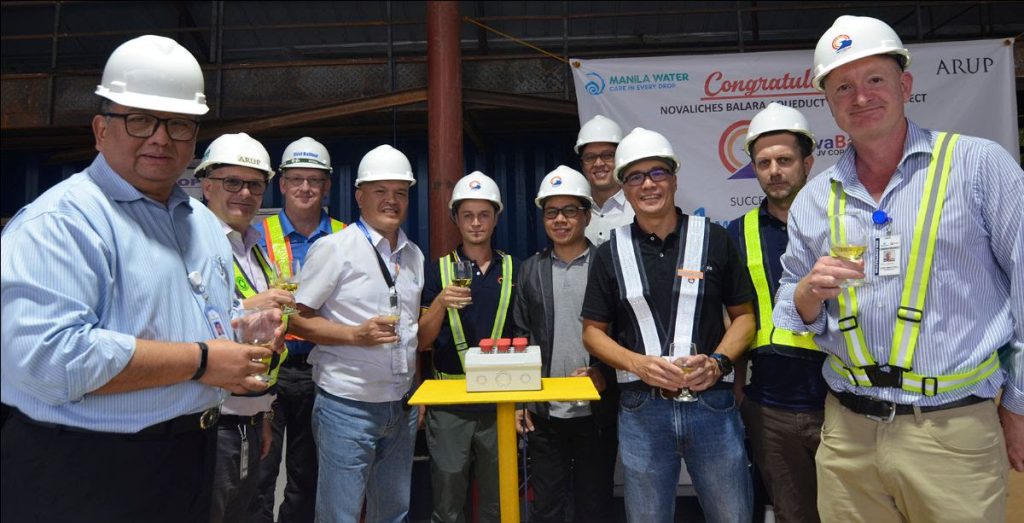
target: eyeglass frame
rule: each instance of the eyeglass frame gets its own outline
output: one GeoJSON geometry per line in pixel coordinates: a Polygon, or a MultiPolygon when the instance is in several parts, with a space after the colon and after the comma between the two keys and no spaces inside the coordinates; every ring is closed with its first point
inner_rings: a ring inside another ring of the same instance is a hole
{"type": "Polygon", "coordinates": [[[247,188],[252,196],[262,196],[266,191],[268,187],[268,183],[262,180],[252,181],[248,181],[233,177],[223,177],[217,178],[208,176],[203,179],[214,181],[220,181],[225,191],[232,193],[237,193],[241,192],[243,188],[247,188]],[[237,183],[238,185],[237,189],[232,190],[229,186],[237,183]],[[254,186],[260,188],[259,193],[253,190],[254,186]]]}
{"type": "Polygon", "coordinates": [[[650,178],[652,182],[657,183],[669,179],[670,176],[676,175],[668,169],[661,167],[655,167],[646,171],[634,171],[627,174],[622,178],[622,186],[638,187],[643,185],[645,179],[650,178]],[[655,172],[663,173],[655,175],[655,172]]]}
{"type": "Polygon", "coordinates": [[[282,175],[281,179],[285,181],[289,185],[293,187],[301,187],[307,183],[309,184],[310,188],[319,189],[323,189],[326,184],[330,181],[329,177],[317,178],[310,178],[298,176],[294,176],[282,175]]]}
{"type": "Polygon", "coordinates": [[[599,158],[606,164],[613,164],[615,157],[615,151],[598,154],[596,153],[586,153],[580,156],[581,164],[588,165],[594,165],[599,158]],[[588,155],[593,155],[592,157],[588,159],[588,155]]]}
{"type": "Polygon", "coordinates": [[[122,113],[106,112],[101,115],[109,119],[114,117],[122,119],[126,133],[130,136],[136,138],[150,138],[155,134],[161,125],[164,126],[169,138],[174,141],[185,142],[193,140],[197,136],[200,123],[198,120],[177,117],[169,118],[162,118],[146,113],[122,113]],[[156,124],[152,126],[150,132],[144,135],[136,134],[129,130],[128,123],[128,118],[138,116],[156,120],[156,124]],[[192,134],[187,138],[176,138],[171,135],[169,124],[172,121],[187,122],[193,126],[192,134]]]}
{"type": "Polygon", "coordinates": [[[576,205],[569,205],[562,207],[547,207],[542,210],[542,215],[545,220],[552,220],[557,219],[558,216],[561,215],[570,220],[578,217],[590,210],[588,207],[576,205]],[[566,212],[566,210],[571,210],[576,211],[571,217],[566,212]],[[554,211],[554,214],[549,216],[549,211],[554,211]]]}

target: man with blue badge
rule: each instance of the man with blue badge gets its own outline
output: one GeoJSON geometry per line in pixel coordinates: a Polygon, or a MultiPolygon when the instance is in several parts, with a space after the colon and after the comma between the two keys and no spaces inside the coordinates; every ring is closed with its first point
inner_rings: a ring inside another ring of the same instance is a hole
{"type": "Polygon", "coordinates": [[[408,517],[413,453],[418,412],[406,403],[416,378],[417,321],[423,281],[424,255],[400,228],[407,215],[411,187],[415,182],[410,163],[402,152],[383,144],[367,153],[358,165],[355,197],[360,210],[360,221],[313,244],[306,257],[296,297],[300,314],[291,316],[290,331],[317,344],[309,357],[317,390],[312,417],[319,462],[315,518],[320,521],[358,521],[365,498],[366,521],[399,523],[408,517]]]}
{"type": "Polygon", "coordinates": [[[1006,521],[1007,467],[1024,470],[1024,243],[1024,207],[1020,206],[1024,174],[1014,159],[996,143],[984,139],[924,129],[905,117],[905,104],[912,92],[911,56],[892,27],[874,18],[842,16],[822,36],[814,52],[814,86],[823,92],[839,128],[849,134],[851,146],[836,164],[808,183],[790,209],[788,249],[782,259],[784,272],[773,317],[776,328],[814,332],[816,344],[829,354],[822,371],[830,389],[816,461],[819,511],[822,521],[1006,521]],[[859,246],[854,241],[860,228],[866,229],[859,246]],[[858,250],[868,252],[860,261],[852,261],[858,250]],[[992,401],[1002,388],[1001,406],[992,401]]]}
{"type": "MultiPolygon", "coordinates": [[[[449,205],[452,219],[459,231],[462,242],[455,250],[428,264],[424,269],[426,283],[422,296],[419,323],[419,346],[430,350],[437,379],[465,379],[465,352],[484,338],[508,338],[510,333],[515,261],[512,256],[494,248],[492,238],[504,205],[496,181],[477,170],[461,178],[455,185],[449,205]]],[[[431,456],[431,474],[433,490],[433,521],[454,523],[472,520],[472,514],[464,514],[470,492],[470,478],[475,478],[479,493],[476,513],[482,522],[499,519],[497,429],[496,410],[494,404],[429,407],[426,411],[426,437],[431,456]]]]}
{"type": "MultiPolygon", "coordinates": [[[[258,244],[259,234],[251,223],[258,212],[268,183],[274,174],[268,153],[261,143],[244,133],[221,135],[210,144],[195,172],[197,178],[201,179],[204,201],[221,222],[222,229],[231,244],[236,297],[244,309],[242,321],[258,321],[255,316],[271,309],[294,305],[293,295],[286,290],[272,287],[275,277],[266,255],[258,244]]],[[[285,355],[271,357],[267,378],[269,386],[266,390],[244,394],[234,394],[223,403],[218,423],[217,464],[215,472],[210,523],[249,521],[251,503],[257,491],[260,462],[268,454],[271,443],[271,405],[275,399],[276,379],[282,359],[285,355]]]]}
{"type": "Polygon", "coordinates": [[[209,517],[218,409],[227,391],[243,393],[267,388],[257,376],[268,369],[260,360],[272,354],[267,348],[237,344],[230,340],[233,285],[230,248],[216,216],[176,185],[194,154],[199,115],[207,113],[200,65],[186,49],[167,37],[143,36],[122,44],[111,54],[96,93],[105,99],[91,124],[99,154],[88,168],[53,187],[19,212],[4,229],[2,239],[2,398],[15,409],[2,434],[2,519],[6,521],[50,521],[161,522],[204,521],[209,517]]]}
{"type": "MultiPolygon", "coordinates": [[[[781,274],[780,258],[786,248],[789,207],[806,182],[814,160],[814,138],[805,117],[796,109],[774,102],[753,117],[749,125],[744,147],[750,157],[759,184],[766,195],[760,205],[729,224],[727,231],[736,242],[755,288],[758,327],[748,351],[751,362],[751,380],[743,389],[744,399],[741,409],[754,461],[772,502],[775,518],[781,522],[818,522],[814,458],[819,442],[827,387],[820,373],[824,354],[815,346],[812,335],[776,328],[772,323],[773,301],[781,274]]],[[[738,376],[742,376],[746,366],[740,366],[738,376]]]]}
{"type": "MultiPolygon", "coordinates": [[[[277,380],[277,398],[273,405],[273,440],[269,454],[261,465],[257,514],[253,520],[268,523],[312,523],[314,516],[317,470],[316,448],[311,425],[312,408],[316,393],[308,356],[314,344],[290,333],[286,338],[288,357],[283,361],[277,380]],[[274,519],[275,493],[282,453],[285,456],[286,483],[278,517],[274,519]],[[287,439],[287,452],[282,451],[287,439]]],[[[278,214],[267,217],[259,226],[260,242],[272,264],[283,278],[299,278],[308,248],[316,241],[344,228],[345,224],[328,216],[323,206],[325,196],[330,194],[332,169],[330,154],[322,144],[309,137],[303,137],[286,146],[279,169],[281,174],[279,184],[285,206],[278,214]]]]}
{"type": "Polygon", "coordinates": [[[752,507],[751,481],[743,441],[743,428],[732,388],[732,362],[742,356],[754,334],[753,288],[734,245],[724,229],[703,217],[685,215],[675,205],[679,161],[667,139],[659,133],[638,127],[623,138],[616,151],[614,173],[635,213],[635,221],[615,229],[610,240],[599,247],[592,263],[582,310],[584,344],[591,353],[615,369],[620,392],[619,449],[624,473],[626,514],[630,522],[671,522],[674,518],[676,491],[682,458],[693,480],[700,503],[708,522],[750,522],[752,507]],[[726,329],[723,308],[732,322],[726,329]]]}

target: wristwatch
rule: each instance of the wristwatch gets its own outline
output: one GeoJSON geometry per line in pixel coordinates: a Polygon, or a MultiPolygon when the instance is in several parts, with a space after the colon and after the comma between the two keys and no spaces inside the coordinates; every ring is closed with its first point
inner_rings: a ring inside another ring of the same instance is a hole
{"type": "Polygon", "coordinates": [[[718,365],[719,370],[722,377],[726,376],[733,372],[733,363],[731,359],[724,354],[718,353],[714,353],[708,356],[715,360],[718,365]]]}

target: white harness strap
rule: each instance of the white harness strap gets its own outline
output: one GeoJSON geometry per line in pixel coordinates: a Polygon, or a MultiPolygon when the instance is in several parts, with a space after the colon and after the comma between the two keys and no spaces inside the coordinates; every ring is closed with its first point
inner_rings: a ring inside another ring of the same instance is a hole
{"type": "MultiPolygon", "coordinates": [[[[632,224],[625,224],[614,231],[615,242],[626,299],[636,319],[637,327],[644,345],[645,354],[652,356],[661,356],[661,343],[652,311],[645,295],[643,283],[641,277],[642,265],[637,262],[637,254],[634,250],[631,228],[632,224]]],[[[637,381],[639,377],[628,371],[617,369],[616,374],[618,383],[637,381]]]]}
{"type": "Polygon", "coordinates": [[[688,221],[687,234],[682,269],[677,275],[679,279],[679,290],[676,311],[674,336],[675,350],[672,358],[688,355],[688,346],[692,342],[695,329],[696,309],[703,276],[703,266],[705,251],[705,236],[707,219],[703,217],[689,216],[688,221]]]}

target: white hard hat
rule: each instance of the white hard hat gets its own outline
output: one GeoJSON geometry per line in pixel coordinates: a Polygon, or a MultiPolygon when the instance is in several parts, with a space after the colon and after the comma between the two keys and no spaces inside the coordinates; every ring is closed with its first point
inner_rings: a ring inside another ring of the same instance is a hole
{"type": "Polygon", "coordinates": [[[895,55],[901,62],[903,69],[909,67],[911,60],[910,52],[904,46],[898,35],[889,25],[875,18],[845,15],[837,18],[833,24],[820,38],[815,49],[814,58],[814,77],[811,84],[817,89],[823,92],[822,80],[833,70],[843,65],[868,56],[883,54],[895,55]]]}
{"type": "Polygon", "coordinates": [[[405,181],[410,182],[410,186],[415,185],[416,181],[413,175],[410,162],[404,154],[386,143],[377,147],[367,153],[361,160],[357,170],[357,177],[355,181],[355,188],[366,182],[383,181],[405,181]]]}
{"type": "Polygon", "coordinates": [[[308,168],[326,170],[328,173],[332,172],[330,155],[326,148],[319,142],[309,137],[303,137],[288,145],[284,151],[279,169],[282,171],[287,168],[308,168]]]}
{"type": "Polygon", "coordinates": [[[587,200],[592,207],[597,206],[591,195],[591,187],[586,177],[579,172],[567,166],[559,165],[542,179],[534,202],[538,208],[543,208],[543,201],[549,197],[561,195],[575,197],[587,200]]]}
{"type": "Polygon", "coordinates": [[[816,141],[811,131],[807,120],[801,112],[791,107],[773,101],[766,108],[755,115],[749,125],[743,149],[751,156],[751,145],[760,135],[774,131],[787,131],[803,135],[810,139],[812,144],[816,141]]]}
{"type": "Polygon", "coordinates": [[[245,133],[222,135],[210,143],[204,154],[200,163],[195,170],[195,176],[200,177],[208,175],[208,169],[214,166],[224,164],[252,168],[266,173],[268,182],[275,175],[275,171],[271,167],[269,154],[262,144],[245,133]]]}
{"type": "Polygon", "coordinates": [[[581,127],[576,144],[574,148],[575,152],[579,154],[584,145],[589,143],[602,142],[613,143],[618,144],[622,139],[623,134],[621,128],[617,123],[610,119],[601,115],[597,115],[588,121],[581,127]]]}
{"type": "Polygon", "coordinates": [[[637,161],[647,159],[662,159],[668,163],[670,171],[674,174],[678,171],[679,162],[669,141],[660,133],[637,127],[624,137],[616,149],[614,174],[617,181],[622,184],[621,172],[624,168],[637,161]]]}
{"type": "Polygon", "coordinates": [[[475,199],[490,201],[498,206],[499,214],[503,209],[503,204],[501,198],[500,191],[495,181],[480,171],[475,171],[460,179],[455,185],[453,190],[452,197],[449,203],[449,208],[454,211],[456,202],[464,200],[475,199]]]}
{"type": "Polygon", "coordinates": [[[173,40],[165,37],[146,35],[125,42],[115,49],[106,62],[101,82],[94,93],[126,107],[185,114],[198,115],[206,114],[209,110],[204,93],[204,80],[200,65],[190,52],[173,40]]]}

